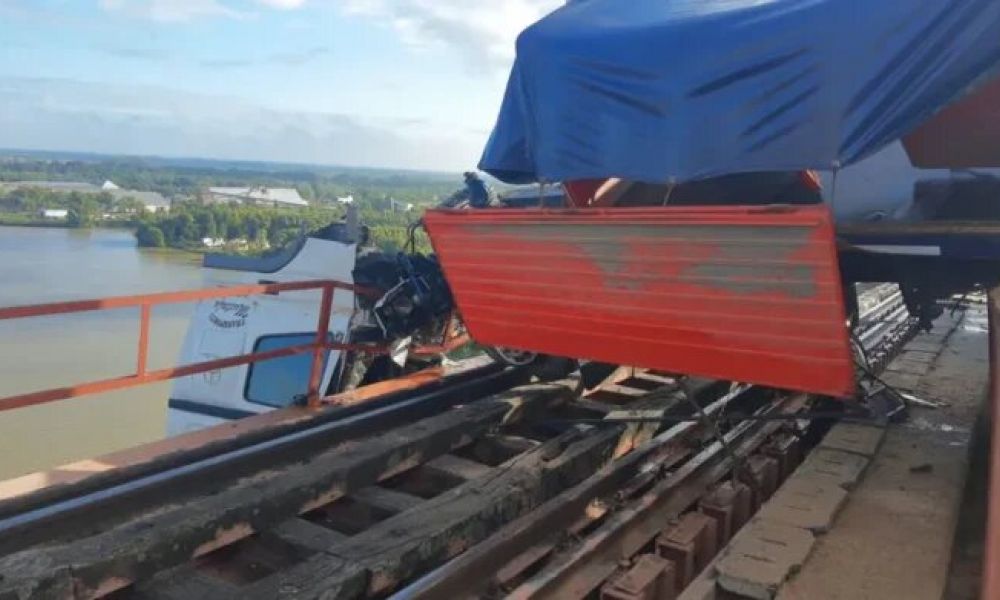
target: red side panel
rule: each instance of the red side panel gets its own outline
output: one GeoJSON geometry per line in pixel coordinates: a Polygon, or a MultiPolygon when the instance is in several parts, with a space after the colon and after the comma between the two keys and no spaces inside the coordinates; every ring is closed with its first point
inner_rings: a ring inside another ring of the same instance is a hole
{"type": "Polygon", "coordinates": [[[590,205],[590,201],[600,187],[608,179],[586,179],[582,180],[568,181],[563,182],[564,189],[572,205],[579,208],[583,208],[590,205]]]}
{"type": "Polygon", "coordinates": [[[854,383],[831,218],[825,206],[800,207],[681,207],[539,210],[428,211],[424,220],[471,335],[480,343],[840,396],[851,395],[854,383]]]}
{"type": "Polygon", "coordinates": [[[1000,78],[996,78],[965,98],[943,110],[904,139],[904,145],[913,165],[919,168],[983,168],[1000,167],[1000,78]]]}

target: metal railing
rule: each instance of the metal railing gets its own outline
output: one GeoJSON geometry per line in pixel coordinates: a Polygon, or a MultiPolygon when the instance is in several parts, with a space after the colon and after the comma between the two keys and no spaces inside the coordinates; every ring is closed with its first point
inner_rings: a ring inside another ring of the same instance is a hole
{"type": "Polygon", "coordinates": [[[331,279],[224,287],[208,289],[138,295],[0,308],[0,321],[34,317],[138,307],[140,316],[136,366],[134,374],[0,398],[0,411],[30,406],[86,395],[125,389],[185,376],[272,359],[311,352],[313,356],[308,385],[308,405],[313,408],[320,404],[320,387],[324,362],[324,352],[328,350],[352,350],[372,352],[384,352],[382,347],[331,342],[328,335],[334,293],[337,288],[371,296],[371,290],[331,279]],[[322,292],[315,340],[311,343],[153,370],[147,368],[150,324],[152,308],[159,305],[192,302],[211,299],[308,290],[318,290],[322,292]]]}

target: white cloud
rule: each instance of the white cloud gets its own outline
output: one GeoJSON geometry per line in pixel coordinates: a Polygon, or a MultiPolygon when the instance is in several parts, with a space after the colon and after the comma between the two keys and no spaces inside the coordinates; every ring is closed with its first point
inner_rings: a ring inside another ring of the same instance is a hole
{"type": "Polygon", "coordinates": [[[475,162],[483,141],[455,131],[396,119],[361,118],[350,115],[264,108],[233,98],[149,86],[96,83],[57,79],[0,78],[0,129],[5,147],[124,154],[215,158],[443,170],[460,170],[475,162]]]}
{"type": "Polygon", "coordinates": [[[166,23],[175,23],[186,22],[202,18],[222,17],[237,18],[249,16],[254,8],[260,6],[271,9],[290,10],[301,8],[306,5],[306,0],[99,0],[100,5],[105,11],[166,23]]]}
{"type": "Polygon", "coordinates": [[[299,8],[305,5],[306,0],[257,0],[258,3],[271,8],[282,9],[286,10],[299,8]]]}
{"type": "Polygon", "coordinates": [[[442,46],[450,47],[463,53],[473,66],[498,70],[506,68],[514,57],[514,40],[524,28],[563,4],[563,0],[496,0],[492,2],[468,0],[342,0],[341,4],[347,13],[376,19],[391,26],[398,31],[404,42],[417,47],[442,46]]]}
{"type": "Polygon", "coordinates": [[[246,14],[216,0],[100,0],[100,5],[105,11],[127,15],[131,17],[148,19],[156,22],[171,23],[185,22],[204,17],[240,17],[246,14]]]}

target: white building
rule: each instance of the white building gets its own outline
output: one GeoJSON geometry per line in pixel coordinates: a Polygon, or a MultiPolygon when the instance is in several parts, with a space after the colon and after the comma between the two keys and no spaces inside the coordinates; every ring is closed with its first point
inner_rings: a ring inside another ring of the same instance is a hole
{"type": "Polygon", "coordinates": [[[146,212],[150,212],[154,213],[161,212],[169,212],[171,206],[171,202],[160,194],[156,192],[141,192],[124,190],[119,192],[112,192],[118,197],[132,197],[139,201],[143,206],[146,212]]]}
{"type": "Polygon", "coordinates": [[[414,207],[413,203],[397,201],[397,200],[390,198],[390,205],[391,209],[395,212],[407,212],[412,211],[414,207]]]}
{"type": "Polygon", "coordinates": [[[336,201],[341,204],[348,205],[354,203],[353,195],[348,195],[344,197],[336,197],[336,201]]]}
{"type": "Polygon", "coordinates": [[[104,191],[109,191],[118,190],[121,188],[110,180],[107,180],[102,184],[101,189],[104,191]]]}
{"type": "Polygon", "coordinates": [[[202,197],[207,202],[251,204],[262,205],[307,207],[308,202],[302,198],[295,188],[240,187],[239,187],[210,187],[202,197]]]}
{"type": "Polygon", "coordinates": [[[38,213],[41,217],[49,219],[66,219],[68,216],[68,209],[43,209],[38,213]]]}

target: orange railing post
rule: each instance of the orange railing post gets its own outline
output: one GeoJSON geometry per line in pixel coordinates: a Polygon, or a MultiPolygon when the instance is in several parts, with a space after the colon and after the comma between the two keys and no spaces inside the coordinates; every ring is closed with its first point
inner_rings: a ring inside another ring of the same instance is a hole
{"type": "Polygon", "coordinates": [[[360,346],[343,343],[327,343],[334,291],[339,288],[371,296],[374,291],[343,282],[328,280],[318,280],[228,287],[141,295],[0,308],[0,320],[113,309],[140,307],[140,317],[135,374],[0,398],[0,411],[8,410],[91,394],[113,391],[200,373],[309,352],[313,352],[313,363],[309,381],[309,404],[316,407],[319,403],[325,350],[333,349],[379,352],[383,349],[372,346],[360,346]],[[149,333],[152,307],[162,304],[190,302],[209,299],[306,290],[321,290],[322,296],[316,338],[312,343],[235,356],[151,371],[148,368],[149,333]]]}
{"type": "Polygon", "coordinates": [[[320,392],[319,388],[321,383],[324,365],[324,358],[328,345],[327,340],[332,309],[332,304],[335,288],[331,285],[325,285],[322,290],[322,296],[314,345],[307,400],[309,408],[317,408],[320,404],[320,392]]]}
{"type": "Polygon", "coordinates": [[[149,335],[149,331],[151,315],[151,307],[149,303],[145,303],[140,306],[140,327],[138,343],[137,356],[136,377],[142,377],[146,374],[148,355],[149,335]]]}

